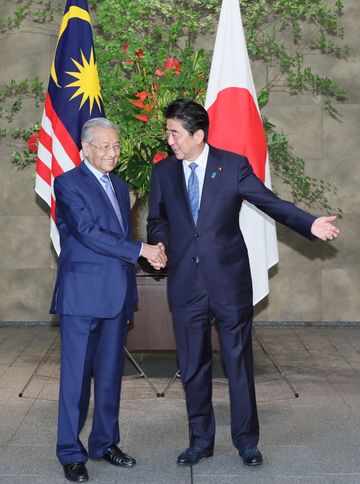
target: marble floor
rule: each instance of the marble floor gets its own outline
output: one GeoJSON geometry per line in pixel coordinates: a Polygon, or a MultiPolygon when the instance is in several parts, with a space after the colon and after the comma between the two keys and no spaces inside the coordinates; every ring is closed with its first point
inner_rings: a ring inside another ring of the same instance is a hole
{"type": "MultiPolygon", "coordinates": [[[[185,405],[182,388],[178,378],[166,389],[177,368],[174,353],[135,353],[131,355],[150,379],[150,383],[138,373],[131,360],[127,358],[121,405],[121,447],[137,459],[137,466],[130,469],[119,469],[103,461],[89,461],[87,466],[92,483],[152,484],[286,484],[352,484],[360,482],[360,328],[328,328],[324,327],[274,328],[257,327],[254,332],[255,375],[261,434],[259,446],[264,455],[264,464],[256,468],[244,468],[230,440],[228,393],[219,355],[214,354],[214,404],[217,422],[217,431],[214,457],[204,460],[192,468],[182,468],[176,465],[176,456],[187,447],[188,440],[185,405]],[[156,396],[166,390],[163,397],[156,396]]],[[[65,482],[61,467],[55,457],[56,424],[59,364],[59,347],[58,328],[49,326],[27,327],[0,327],[0,483],[61,484],[65,482]]],[[[86,443],[89,427],[88,423],[81,436],[86,443]]]]}

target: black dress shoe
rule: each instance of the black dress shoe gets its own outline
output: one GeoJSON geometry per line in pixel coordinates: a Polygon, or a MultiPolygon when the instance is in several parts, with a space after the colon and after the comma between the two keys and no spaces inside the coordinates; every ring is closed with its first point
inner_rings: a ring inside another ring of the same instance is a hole
{"type": "Polygon", "coordinates": [[[242,459],[243,463],[248,466],[254,466],[261,465],[263,461],[263,457],[261,453],[256,447],[253,448],[248,448],[240,450],[239,449],[239,454],[242,459]]]}
{"type": "Polygon", "coordinates": [[[197,464],[200,460],[200,459],[210,457],[214,454],[212,450],[208,450],[198,447],[190,447],[187,449],[178,456],[177,460],[177,464],[185,466],[188,466],[197,464]]]}
{"type": "Polygon", "coordinates": [[[65,477],[67,479],[70,481],[75,482],[84,482],[89,480],[89,479],[86,467],[84,462],[74,462],[76,463],[72,463],[64,465],[63,466],[65,477]]]}
{"type": "Polygon", "coordinates": [[[125,453],[115,445],[111,445],[106,451],[102,458],[103,459],[114,465],[118,466],[127,467],[132,467],[136,465],[136,460],[132,457],[128,455],[125,453]]]}

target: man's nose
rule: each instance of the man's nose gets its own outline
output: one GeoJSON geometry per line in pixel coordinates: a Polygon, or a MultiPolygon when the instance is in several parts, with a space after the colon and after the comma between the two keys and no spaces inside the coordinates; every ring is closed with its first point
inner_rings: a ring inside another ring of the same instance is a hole
{"type": "Polygon", "coordinates": [[[108,152],[106,152],[112,156],[116,156],[120,154],[119,151],[121,150],[119,150],[115,147],[116,146],[110,145],[108,149],[108,152]]]}
{"type": "Polygon", "coordinates": [[[173,134],[171,133],[170,132],[167,136],[167,142],[170,146],[174,144],[175,141],[174,140],[173,134]]]}

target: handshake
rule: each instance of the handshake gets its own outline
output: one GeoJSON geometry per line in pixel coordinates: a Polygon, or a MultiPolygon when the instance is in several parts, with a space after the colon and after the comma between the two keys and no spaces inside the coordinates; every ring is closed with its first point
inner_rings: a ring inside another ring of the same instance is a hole
{"type": "Polygon", "coordinates": [[[152,245],[144,243],[141,251],[140,255],[146,258],[151,265],[157,270],[159,270],[166,267],[167,262],[167,258],[165,252],[165,246],[160,242],[156,245],[152,245]]]}

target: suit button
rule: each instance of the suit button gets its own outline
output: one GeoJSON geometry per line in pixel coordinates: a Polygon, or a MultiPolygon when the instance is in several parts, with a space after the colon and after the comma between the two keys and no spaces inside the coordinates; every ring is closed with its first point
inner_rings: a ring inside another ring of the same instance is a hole
{"type": "Polygon", "coordinates": [[[194,238],[198,238],[199,236],[198,232],[197,234],[196,232],[194,235],[194,238]]]}

